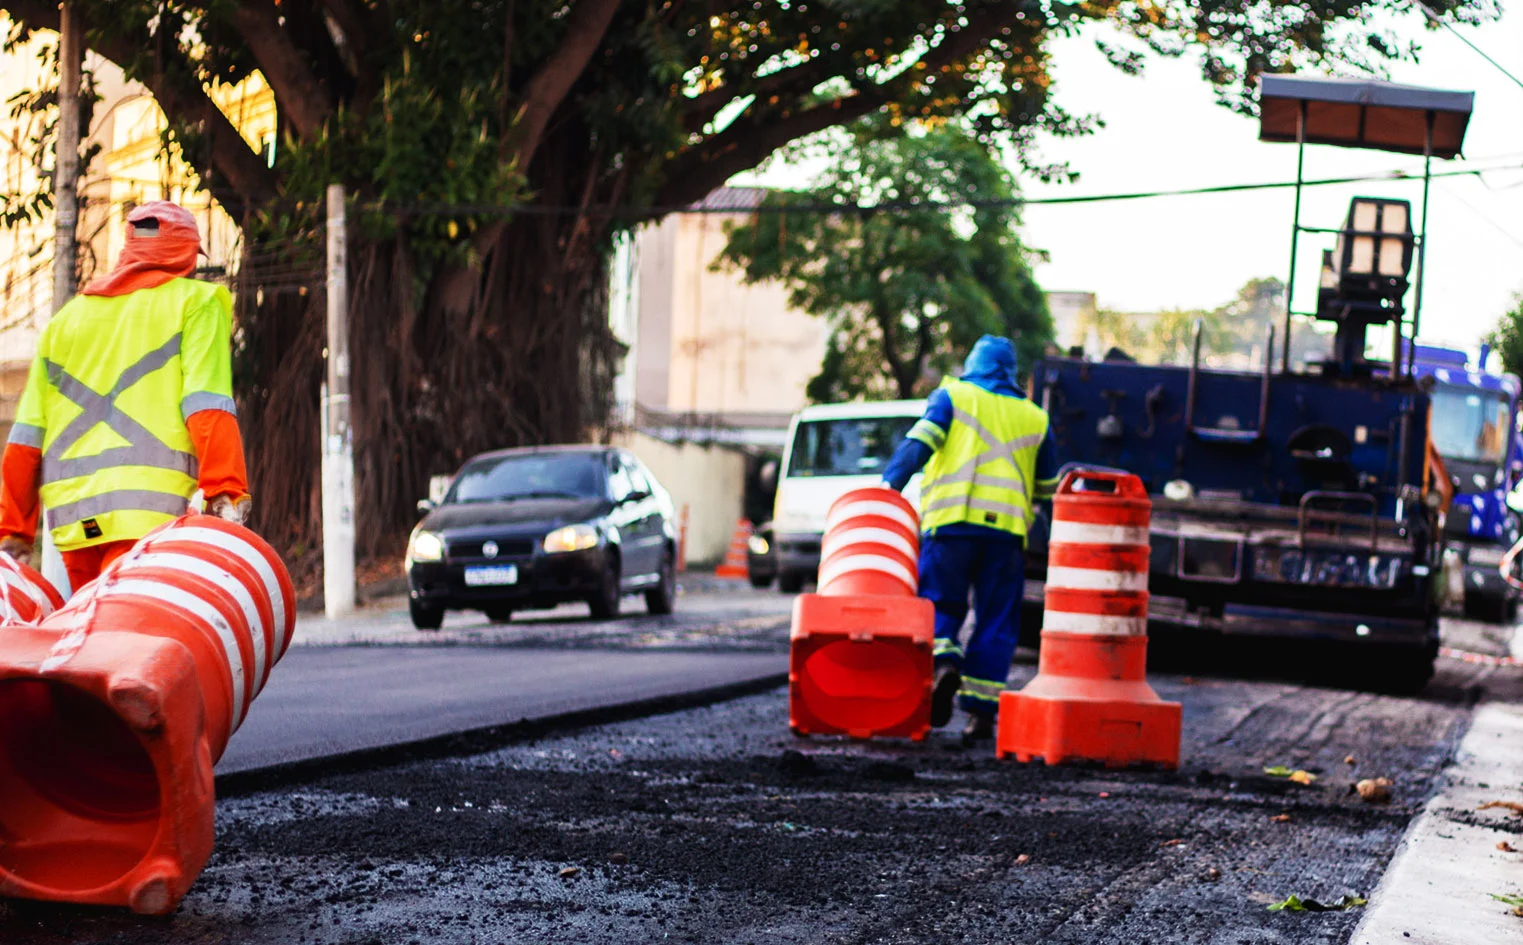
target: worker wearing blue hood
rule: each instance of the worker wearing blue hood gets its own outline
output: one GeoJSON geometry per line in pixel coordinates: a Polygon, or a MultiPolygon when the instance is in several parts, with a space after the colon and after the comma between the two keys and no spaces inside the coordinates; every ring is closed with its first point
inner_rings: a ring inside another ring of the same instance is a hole
{"type": "Polygon", "coordinates": [[[885,486],[901,491],[915,473],[925,468],[921,489],[920,595],[933,603],[936,611],[935,674],[931,723],[939,728],[949,723],[956,697],[970,718],[963,740],[970,742],[993,738],[995,716],[1017,643],[1024,581],[1024,547],[1036,500],[1050,497],[1057,486],[1057,464],[1046,412],[1026,398],[1016,386],[1016,353],[1010,339],[986,335],[976,343],[966,360],[961,379],[947,381],[929,397],[926,410],[897,449],[884,474],[885,486]],[[958,637],[968,611],[970,585],[974,594],[975,625],[965,650],[958,637]]]}

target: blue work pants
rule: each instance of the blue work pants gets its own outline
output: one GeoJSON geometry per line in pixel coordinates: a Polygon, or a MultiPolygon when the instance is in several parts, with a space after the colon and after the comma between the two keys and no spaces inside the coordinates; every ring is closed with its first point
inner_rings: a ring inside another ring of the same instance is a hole
{"type": "Polygon", "coordinates": [[[958,701],[966,712],[995,714],[1017,645],[1024,580],[1024,547],[1020,536],[992,533],[988,535],[923,535],[919,559],[919,594],[935,606],[935,657],[938,666],[947,661],[963,675],[958,701]],[[965,648],[958,641],[968,611],[970,585],[973,593],[974,628],[965,648]]]}

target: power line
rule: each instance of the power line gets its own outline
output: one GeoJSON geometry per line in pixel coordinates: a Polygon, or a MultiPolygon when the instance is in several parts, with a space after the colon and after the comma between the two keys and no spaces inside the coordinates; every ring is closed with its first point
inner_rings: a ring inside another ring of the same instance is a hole
{"type": "MultiPolygon", "coordinates": [[[[576,215],[647,216],[675,213],[693,214],[822,213],[829,214],[893,212],[1080,204],[1296,188],[1295,180],[1221,185],[1193,188],[1037,198],[959,199],[935,199],[865,203],[802,203],[747,206],[671,205],[546,205],[452,204],[421,202],[383,202],[361,206],[362,210],[416,216],[576,215]]],[[[1374,174],[1304,180],[1300,185],[1309,187],[1380,181],[1414,180],[1420,176],[1407,171],[1391,171],[1374,174]]],[[[1433,173],[1432,179],[1477,175],[1495,171],[1523,169],[1519,163],[1433,173]]]]}
{"type": "Polygon", "coordinates": [[[1428,6],[1425,0],[1417,0],[1419,7],[1429,20],[1445,28],[1519,87],[1523,89],[1523,80],[1521,80],[1457,30],[1451,23],[1443,19],[1428,6]]]}

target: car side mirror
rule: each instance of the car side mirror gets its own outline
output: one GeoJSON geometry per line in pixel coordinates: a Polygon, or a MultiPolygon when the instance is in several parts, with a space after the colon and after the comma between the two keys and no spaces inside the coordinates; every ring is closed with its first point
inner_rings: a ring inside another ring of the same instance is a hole
{"type": "Polygon", "coordinates": [[[435,502],[430,499],[422,499],[417,502],[416,508],[419,515],[427,515],[437,507],[435,502]]]}

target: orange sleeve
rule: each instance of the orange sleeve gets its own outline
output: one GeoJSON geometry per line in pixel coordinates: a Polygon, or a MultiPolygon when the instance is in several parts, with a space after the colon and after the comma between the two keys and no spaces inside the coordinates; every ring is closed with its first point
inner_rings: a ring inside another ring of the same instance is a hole
{"type": "Polygon", "coordinates": [[[10,442],[5,448],[0,464],[0,537],[16,536],[29,541],[35,540],[40,508],[39,493],[42,453],[38,448],[10,442]]]}
{"type": "Polygon", "coordinates": [[[246,464],[240,430],[235,415],[220,409],[206,409],[192,414],[186,422],[199,463],[199,486],[207,502],[219,496],[227,496],[237,499],[248,494],[246,464]]]}

